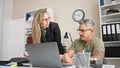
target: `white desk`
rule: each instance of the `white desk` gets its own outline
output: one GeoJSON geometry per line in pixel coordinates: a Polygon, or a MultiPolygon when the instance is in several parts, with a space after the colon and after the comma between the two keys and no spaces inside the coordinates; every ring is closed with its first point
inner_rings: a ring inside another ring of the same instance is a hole
{"type": "MultiPolygon", "coordinates": [[[[103,67],[101,68],[115,68],[115,65],[103,65],[103,67]]],[[[13,67],[15,68],[43,68],[41,67],[13,67]]],[[[9,66],[8,66],[0,66],[0,68],[13,68],[9,66]]],[[[75,68],[75,65],[72,66],[64,67],[62,68],[75,68]]],[[[81,66],[80,68],[82,68],[81,66]]],[[[90,68],[92,68],[91,66],[90,68]]]]}

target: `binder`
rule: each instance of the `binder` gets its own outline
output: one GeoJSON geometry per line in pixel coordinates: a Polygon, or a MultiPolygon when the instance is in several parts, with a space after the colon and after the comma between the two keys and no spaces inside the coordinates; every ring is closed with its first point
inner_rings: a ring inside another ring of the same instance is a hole
{"type": "Polygon", "coordinates": [[[109,23],[107,26],[107,37],[108,35],[107,41],[112,41],[112,36],[111,27],[109,23]]]}
{"type": "Polygon", "coordinates": [[[102,25],[102,33],[103,41],[107,41],[107,29],[106,25],[102,25]]]}
{"type": "Polygon", "coordinates": [[[114,23],[112,24],[108,24],[102,25],[102,33],[103,41],[120,41],[120,23],[114,23]]]}
{"type": "Polygon", "coordinates": [[[118,41],[117,34],[117,29],[116,24],[114,24],[115,26],[115,36],[116,40],[114,41],[118,41]]]}
{"type": "Polygon", "coordinates": [[[30,17],[32,16],[28,13],[26,13],[26,21],[28,21],[29,17],[30,17]]]}
{"type": "Polygon", "coordinates": [[[113,41],[116,41],[116,29],[115,24],[112,24],[112,33],[113,41]]]}
{"type": "Polygon", "coordinates": [[[113,33],[112,28],[112,24],[110,24],[110,28],[111,34],[111,41],[113,41],[113,36],[112,31],[113,33]]]}
{"type": "Polygon", "coordinates": [[[100,0],[100,6],[104,5],[104,0],[100,0]]]}
{"type": "Polygon", "coordinates": [[[116,24],[117,34],[117,40],[120,41],[120,23],[118,23],[116,24]]]}

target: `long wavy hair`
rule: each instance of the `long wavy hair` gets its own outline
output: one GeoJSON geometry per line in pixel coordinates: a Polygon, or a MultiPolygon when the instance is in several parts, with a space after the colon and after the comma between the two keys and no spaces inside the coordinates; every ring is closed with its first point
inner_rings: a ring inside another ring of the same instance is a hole
{"type": "Polygon", "coordinates": [[[48,13],[46,8],[42,9],[40,9],[35,13],[32,23],[32,35],[33,43],[41,43],[41,31],[40,22],[41,22],[43,18],[45,13],[48,13]]]}

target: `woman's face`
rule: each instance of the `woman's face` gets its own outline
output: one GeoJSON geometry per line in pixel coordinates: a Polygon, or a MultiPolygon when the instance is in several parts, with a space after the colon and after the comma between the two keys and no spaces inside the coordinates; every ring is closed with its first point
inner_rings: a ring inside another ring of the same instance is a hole
{"type": "Polygon", "coordinates": [[[43,30],[44,30],[49,27],[50,19],[49,15],[47,14],[49,13],[45,13],[42,20],[40,22],[42,31],[43,30]]]}

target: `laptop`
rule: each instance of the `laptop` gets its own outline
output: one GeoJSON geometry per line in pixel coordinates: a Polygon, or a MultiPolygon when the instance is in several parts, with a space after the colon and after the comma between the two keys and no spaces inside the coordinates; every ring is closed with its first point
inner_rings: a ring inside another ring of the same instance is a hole
{"type": "Polygon", "coordinates": [[[56,42],[45,42],[47,43],[33,44],[26,44],[26,48],[28,52],[29,57],[31,62],[32,67],[42,67],[57,68],[62,68],[62,62],[61,62],[58,49],[57,44],[56,42]]]}

